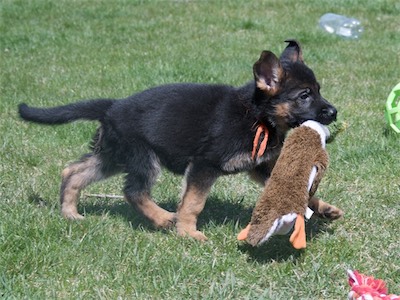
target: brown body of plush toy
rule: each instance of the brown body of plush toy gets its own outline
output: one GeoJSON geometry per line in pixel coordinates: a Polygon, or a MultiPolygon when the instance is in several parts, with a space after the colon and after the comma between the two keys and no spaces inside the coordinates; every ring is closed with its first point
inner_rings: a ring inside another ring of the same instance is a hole
{"type": "Polygon", "coordinates": [[[272,235],[279,234],[285,234],[289,232],[295,222],[295,229],[290,239],[293,246],[298,249],[306,247],[304,217],[310,199],[314,194],[323,175],[328,165],[328,155],[325,149],[326,140],[329,135],[328,129],[319,123],[314,121],[306,121],[300,126],[294,129],[285,141],[283,148],[264,190],[257,203],[253,211],[250,224],[238,236],[238,240],[245,240],[253,246],[260,245],[268,240],[272,235]]]}

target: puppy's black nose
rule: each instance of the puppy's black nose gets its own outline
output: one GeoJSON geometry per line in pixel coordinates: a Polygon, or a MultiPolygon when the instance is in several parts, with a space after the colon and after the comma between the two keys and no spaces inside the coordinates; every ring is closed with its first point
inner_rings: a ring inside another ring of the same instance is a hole
{"type": "Polygon", "coordinates": [[[336,120],[337,114],[337,110],[333,107],[327,107],[322,110],[322,113],[328,118],[334,121],[336,120]]]}

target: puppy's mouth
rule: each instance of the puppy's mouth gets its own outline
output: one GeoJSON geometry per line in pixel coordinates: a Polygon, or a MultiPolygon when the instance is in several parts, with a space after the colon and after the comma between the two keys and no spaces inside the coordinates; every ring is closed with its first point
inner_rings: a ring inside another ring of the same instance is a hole
{"type": "Polygon", "coordinates": [[[297,121],[299,122],[293,122],[289,123],[290,128],[295,128],[299,126],[300,126],[300,124],[304,122],[301,121],[297,121]]]}
{"type": "Polygon", "coordinates": [[[311,120],[316,121],[322,124],[323,125],[328,125],[335,121],[336,121],[336,117],[334,118],[325,118],[321,117],[323,118],[305,118],[293,120],[288,123],[288,125],[292,128],[298,127],[299,126],[306,121],[311,120]]]}
{"type": "Polygon", "coordinates": [[[288,123],[289,127],[294,128],[298,127],[299,126],[308,119],[295,119],[297,120],[293,120],[288,123]]]}
{"type": "Polygon", "coordinates": [[[324,125],[328,125],[336,121],[337,119],[337,113],[335,112],[334,114],[328,115],[328,116],[324,114],[318,118],[317,119],[318,122],[324,125]]]}
{"type": "Polygon", "coordinates": [[[327,119],[315,120],[317,121],[323,125],[328,125],[337,120],[336,119],[336,118],[332,119],[327,119]]]}

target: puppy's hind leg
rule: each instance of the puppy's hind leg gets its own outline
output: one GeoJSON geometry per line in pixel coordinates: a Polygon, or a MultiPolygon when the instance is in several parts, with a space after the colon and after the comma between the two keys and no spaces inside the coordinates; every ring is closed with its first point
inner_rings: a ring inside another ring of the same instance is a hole
{"type": "Polygon", "coordinates": [[[154,153],[147,149],[138,149],[141,147],[137,147],[134,154],[131,159],[127,164],[127,173],[125,187],[124,191],[126,200],[138,211],[146,217],[158,228],[168,228],[174,225],[176,217],[174,213],[168,211],[160,207],[152,200],[150,191],[160,171],[159,161],[154,153]]]}
{"type": "Polygon", "coordinates": [[[62,181],[60,194],[61,210],[62,216],[68,219],[83,219],[84,217],[78,213],[77,206],[78,199],[80,195],[81,190],[90,184],[108,177],[115,173],[107,171],[103,166],[103,163],[100,157],[95,154],[88,154],[79,161],[71,164],[62,171],[62,181]]]}

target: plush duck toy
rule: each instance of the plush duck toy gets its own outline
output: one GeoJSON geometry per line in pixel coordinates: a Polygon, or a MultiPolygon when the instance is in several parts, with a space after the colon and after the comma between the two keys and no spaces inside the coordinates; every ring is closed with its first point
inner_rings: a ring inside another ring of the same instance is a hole
{"type": "Polygon", "coordinates": [[[253,246],[258,246],[266,242],[271,236],[276,235],[287,234],[294,227],[290,240],[294,248],[301,249],[306,247],[305,218],[311,217],[312,212],[308,207],[309,199],[313,196],[328,165],[328,155],[325,149],[326,140],[329,136],[329,130],[319,122],[308,120],[292,131],[285,141],[283,148],[264,190],[253,211],[250,224],[238,234],[238,240],[244,240],[253,246]]]}

